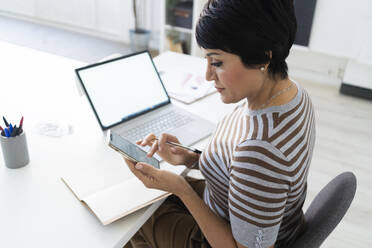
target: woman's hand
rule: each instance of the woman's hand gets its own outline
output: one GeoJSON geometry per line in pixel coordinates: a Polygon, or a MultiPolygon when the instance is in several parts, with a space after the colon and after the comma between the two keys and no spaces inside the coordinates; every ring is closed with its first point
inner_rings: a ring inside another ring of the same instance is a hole
{"type": "Polygon", "coordinates": [[[150,146],[151,148],[147,156],[152,157],[155,152],[164,160],[169,163],[173,165],[185,165],[189,167],[195,163],[199,159],[199,155],[193,152],[180,147],[170,145],[166,143],[167,141],[176,143],[180,144],[179,140],[175,136],[168,134],[164,133],[160,135],[158,139],[155,135],[151,133],[143,139],[136,142],[137,145],[146,146],[150,146]]]}
{"type": "Polygon", "coordinates": [[[156,168],[151,165],[142,162],[136,163],[123,157],[129,168],[136,177],[148,188],[158,189],[161,190],[172,193],[178,196],[182,194],[190,187],[186,180],[183,177],[171,172],[165,170],[161,170],[156,168]]]}

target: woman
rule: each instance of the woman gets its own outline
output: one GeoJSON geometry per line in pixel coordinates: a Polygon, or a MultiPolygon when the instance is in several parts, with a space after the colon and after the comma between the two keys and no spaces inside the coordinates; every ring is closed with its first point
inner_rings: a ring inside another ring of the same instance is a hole
{"type": "Polygon", "coordinates": [[[151,146],[149,157],[156,152],[166,161],[174,165],[184,164],[189,167],[199,167],[206,180],[193,180],[179,176],[167,171],[159,170],[143,163],[134,164],[126,161],[131,170],[147,187],[159,189],[173,193],[143,226],[126,247],[271,247],[288,247],[303,231],[305,226],[302,209],[306,194],[307,176],[315,140],[315,129],[313,108],[307,92],[288,77],[286,60],[295,36],[296,22],[292,0],[210,0],[206,5],[198,21],[196,29],[196,38],[198,43],[204,50],[208,63],[206,75],[207,80],[213,80],[223,102],[227,104],[243,101],[235,110],[220,121],[210,142],[201,155],[168,145],[166,141],[178,142],[177,138],[168,134],[162,134],[159,138],[151,134],[136,143],[145,146],[151,146]]]}

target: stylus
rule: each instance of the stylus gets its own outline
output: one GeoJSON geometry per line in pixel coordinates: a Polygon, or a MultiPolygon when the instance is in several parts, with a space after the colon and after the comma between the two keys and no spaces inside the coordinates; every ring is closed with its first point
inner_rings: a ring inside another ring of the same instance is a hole
{"type": "MultiPolygon", "coordinates": [[[[198,154],[200,154],[203,152],[195,148],[186,146],[176,143],[168,141],[165,143],[168,144],[176,146],[189,150],[198,154]]],[[[156,140],[158,140],[157,137],[156,140]]]]}

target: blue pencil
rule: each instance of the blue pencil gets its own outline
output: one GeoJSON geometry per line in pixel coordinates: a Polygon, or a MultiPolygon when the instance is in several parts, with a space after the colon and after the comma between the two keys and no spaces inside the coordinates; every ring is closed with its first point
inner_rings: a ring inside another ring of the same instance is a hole
{"type": "Polygon", "coordinates": [[[9,133],[11,134],[13,131],[13,127],[11,123],[9,123],[9,133]]]}
{"type": "Polygon", "coordinates": [[[6,128],[4,129],[5,135],[6,137],[10,137],[10,132],[9,134],[8,128],[6,128]]]}

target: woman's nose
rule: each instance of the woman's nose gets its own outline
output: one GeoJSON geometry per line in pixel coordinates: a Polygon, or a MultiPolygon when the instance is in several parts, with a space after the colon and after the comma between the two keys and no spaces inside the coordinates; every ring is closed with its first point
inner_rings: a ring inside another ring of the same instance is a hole
{"type": "Polygon", "coordinates": [[[206,73],[206,79],[207,81],[211,81],[215,80],[215,72],[213,67],[208,63],[206,73]]]}

